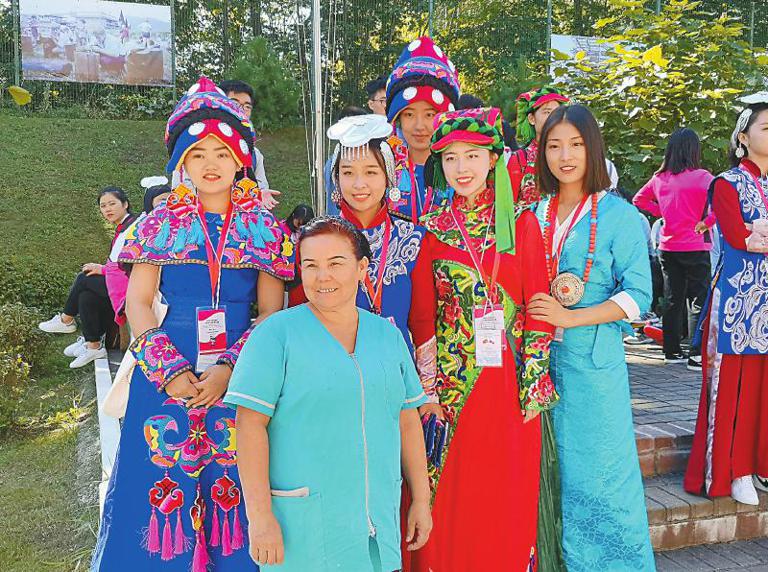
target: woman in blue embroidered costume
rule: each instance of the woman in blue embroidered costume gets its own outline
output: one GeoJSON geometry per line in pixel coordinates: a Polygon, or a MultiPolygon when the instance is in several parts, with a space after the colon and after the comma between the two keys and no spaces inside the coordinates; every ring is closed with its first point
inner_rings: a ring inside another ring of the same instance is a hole
{"type": "Polygon", "coordinates": [[[537,214],[543,230],[552,295],[537,294],[529,306],[530,315],[558,327],[551,348],[550,368],[561,402],[552,412],[561,477],[563,552],[568,572],[592,572],[596,570],[639,572],[656,570],[650,541],[644,494],[633,429],[628,375],[622,341],[623,319],[634,319],[650,306],[651,282],[647,248],[636,208],[604,190],[611,186],[605,163],[603,139],[596,121],[587,108],[579,105],[557,107],[544,125],[537,167],[540,191],[548,198],[539,203],[537,214]]]}
{"type": "Polygon", "coordinates": [[[730,495],[740,503],[759,505],[758,489],[768,491],[768,256],[768,93],[762,92],[741,99],[747,106],[739,117],[731,141],[731,169],[719,175],[711,187],[712,205],[722,237],[722,252],[707,304],[703,312],[702,364],[703,382],[696,430],[684,484],[688,492],[716,497],[730,495]]]}
{"type": "Polygon", "coordinates": [[[165,138],[170,157],[167,170],[173,173],[174,189],[165,206],[155,209],[128,235],[119,261],[133,265],[127,296],[127,315],[136,338],[129,348],[136,360],[118,454],[106,499],[91,570],[113,572],[146,569],[180,572],[256,570],[247,547],[246,522],[236,463],[235,414],[221,401],[240,350],[251,330],[250,307],[258,299],[260,319],[282,307],[284,281],[293,277],[293,245],[284,226],[261,206],[259,189],[246,177],[235,184],[236,173],[250,165],[254,133],[246,115],[207,78],[202,78],[182,98],[168,121],[165,138]],[[169,308],[164,321],[159,324],[151,307],[157,289],[169,308]]]}
{"type": "MultiPolygon", "coordinates": [[[[344,118],[328,129],[329,139],[339,141],[332,157],[332,175],[337,184],[331,198],[340,207],[341,216],[355,225],[368,239],[373,255],[368,268],[368,278],[361,283],[356,300],[357,306],[388,319],[400,330],[412,354],[416,345],[416,356],[428,355],[422,349],[435,344],[434,336],[429,340],[414,339],[411,332],[420,330],[412,324],[417,315],[413,310],[419,294],[412,286],[419,272],[432,276],[429,264],[417,264],[425,232],[424,228],[395,216],[390,212],[392,195],[397,193],[394,171],[395,167],[393,152],[387,141],[393,129],[383,116],[371,114],[344,118]]],[[[291,306],[306,301],[302,287],[291,295],[291,306]]],[[[419,369],[426,369],[426,377],[434,378],[434,364],[421,363],[419,369]]]]}

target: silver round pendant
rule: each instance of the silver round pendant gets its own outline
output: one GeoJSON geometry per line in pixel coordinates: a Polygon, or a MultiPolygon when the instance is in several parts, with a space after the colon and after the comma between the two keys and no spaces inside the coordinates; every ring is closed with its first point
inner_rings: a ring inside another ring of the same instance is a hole
{"type": "Polygon", "coordinates": [[[551,286],[551,291],[552,295],[562,306],[567,307],[575,305],[582,299],[585,289],[585,285],[582,279],[572,273],[566,272],[560,274],[553,279],[551,286]]]}
{"type": "Polygon", "coordinates": [[[391,187],[388,191],[388,197],[391,202],[395,202],[396,203],[400,201],[401,199],[401,192],[399,188],[397,187],[391,187]]]}

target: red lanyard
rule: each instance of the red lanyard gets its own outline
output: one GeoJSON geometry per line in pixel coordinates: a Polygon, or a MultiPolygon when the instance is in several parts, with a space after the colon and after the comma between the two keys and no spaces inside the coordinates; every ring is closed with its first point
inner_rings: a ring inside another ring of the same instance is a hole
{"type": "Polygon", "coordinates": [[[552,281],[557,274],[559,266],[559,261],[563,247],[568,235],[578,220],[579,216],[590,196],[586,195],[582,200],[575,211],[567,229],[560,239],[555,252],[553,252],[553,246],[559,201],[556,194],[551,200],[552,202],[549,223],[550,230],[548,244],[546,244],[547,252],[551,257],[551,261],[549,270],[549,280],[552,281]]]}
{"type": "Polygon", "coordinates": [[[384,230],[383,243],[379,260],[379,265],[375,289],[368,272],[365,276],[363,285],[374,313],[380,315],[382,308],[383,281],[386,264],[389,245],[391,238],[391,229],[392,223],[388,213],[385,219],[384,230]]]}
{"type": "MultiPolygon", "coordinates": [[[[487,296],[494,304],[496,301],[496,285],[500,261],[500,255],[497,249],[495,253],[492,275],[489,277],[484,267],[480,258],[472,245],[468,232],[464,224],[460,222],[457,216],[454,204],[451,204],[451,213],[469,253],[474,265],[481,277],[481,279],[486,287],[487,296]]],[[[489,220],[488,225],[492,224],[489,220]]]]}
{"type": "Polygon", "coordinates": [[[418,198],[419,194],[418,183],[415,174],[415,166],[412,160],[409,157],[408,162],[408,171],[411,185],[410,202],[411,202],[412,220],[413,224],[418,224],[419,220],[418,205],[418,198]]]}
{"type": "Polygon", "coordinates": [[[205,216],[205,212],[201,204],[198,202],[197,212],[201,222],[202,229],[205,239],[206,252],[212,293],[212,306],[217,309],[219,299],[218,290],[220,283],[222,258],[234,212],[232,203],[230,203],[220,235],[216,251],[214,252],[211,239],[208,230],[205,216]]]}

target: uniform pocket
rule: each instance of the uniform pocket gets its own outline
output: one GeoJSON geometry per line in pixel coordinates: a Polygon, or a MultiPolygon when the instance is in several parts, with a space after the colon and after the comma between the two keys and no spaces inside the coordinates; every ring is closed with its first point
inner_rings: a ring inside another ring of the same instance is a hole
{"type": "Polygon", "coordinates": [[[624,362],[625,358],[624,353],[620,326],[615,323],[605,323],[597,326],[596,334],[592,351],[592,361],[595,367],[599,369],[616,365],[617,362],[624,362]]]}
{"type": "Polygon", "coordinates": [[[281,527],[285,551],[284,564],[277,566],[262,565],[261,570],[265,571],[273,570],[277,572],[306,572],[310,570],[317,572],[324,572],[326,568],[326,563],[323,539],[323,525],[321,496],[316,493],[308,496],[272,496],[272,510],[281,527]]]}

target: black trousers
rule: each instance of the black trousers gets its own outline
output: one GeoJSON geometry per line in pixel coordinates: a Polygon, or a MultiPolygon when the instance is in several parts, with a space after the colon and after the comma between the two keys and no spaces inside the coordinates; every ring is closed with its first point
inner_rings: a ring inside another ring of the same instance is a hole
{"type": "Polygon", "coordinates": [[[81,327],[84,339],[88,342],[98,342],[107,331],[110,325],[114,320],[114,312],[108,294],[104,275],[96,275],[88,276],[83,272],[79,273],[72,286],[63,310],[67,315],[80,317],[81,327]]]}
{"type": "MultiPolygon", "coordinates": [[[[660,258],[664,281],[664,289],[666,300],[666,305],[663,317],[664,351],[666,355],[681,353],[680,341],[687,321],[687,331],[692,334],[696,328],[701,310],[705,300],[711,275],[710,257],[708,251],[676,252],[660,251],[660,258]]],[[[692,350],[692,355],[698,355],[700,350],[692,350]]]]}

